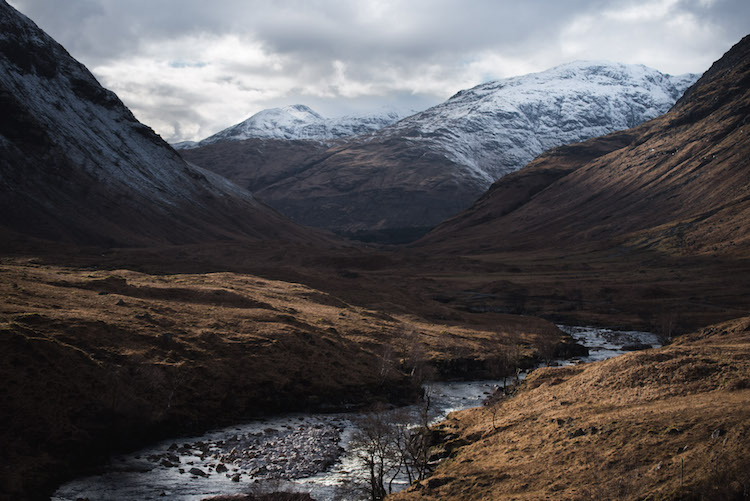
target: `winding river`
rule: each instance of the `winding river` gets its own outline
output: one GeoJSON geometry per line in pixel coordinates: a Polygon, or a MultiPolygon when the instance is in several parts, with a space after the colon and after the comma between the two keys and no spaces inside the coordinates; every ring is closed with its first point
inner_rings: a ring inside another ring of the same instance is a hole
{"type": "MultiPolygon", "coordinates": [[[[356,413],[333,414],[290,414],[211,431],[201,436],[162,442],[134,453],[111,458],[101,475],[77,479],[62,485],[53,496],[51,501],[104,500],[138,501],[167,498],[171,500],[196,501],[215,495],[253,492],[286,491],[309,492],[317,501],[350,500],[359,498],[358,481],[365,477],[350,443],[361,415],[356,413]]],[[[574,362],[592,362],[616,356],[625,352],[624,348],[659,346],[655,334],[633,331],[617,331],[596,328],[559,326],[590,349],[590,354],[574,362]]],[[[450,412],[477,406],[503,382],[499,381],[433,382],[430,388],[434,421],[442,420],[450,412]]],[[[400,490],[407,486],[405,480],[395,482],[394,489],[400,490]]],[[[572,361],[558,361],[565,365],[572,361]]]]}

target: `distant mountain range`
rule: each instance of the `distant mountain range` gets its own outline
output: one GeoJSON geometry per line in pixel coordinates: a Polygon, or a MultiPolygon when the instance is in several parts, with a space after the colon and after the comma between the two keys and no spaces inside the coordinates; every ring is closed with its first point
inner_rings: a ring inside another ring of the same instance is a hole
{"type": "Polygon", "coordinates": [[[140,123],[113,93],[102,88],[90,72],[30,20],[2,1],[0,5],[0,196],[0,230],[47,239],[99,245],[138,245],[162,243],[191,243],[233,238],[305,238],[313,232],[295,225],[253,198],[252,194],[214,173],[188,164],[165,142],[148,127],[140,123]]]}
{"type": "Polygon", "coordinates": [[[669,76],[641,65],[598,62],[574,62],[543,72],[483,84],[458,93],[444,103],[368,134],[355,136],[326,150],[320,145],[309,146],[309,156],[299,155],[300,144],[289,159],[280,143],[260,143],[259,139],[270,139],[272,134],[263,128],[269,124],[278,124],[272,138],[306,139],[302,134],[292,134],[291,130],[317,130],[305,124],[293,129],[286,124],[296,123],[293,112],[299,114],[299,125],[311,119],[306,107],[293,107],[286,112],[268,109],[269,120],[253,118],[206,140],[200,148],[183,151],[185,158],[237,181],[241,185],[251,187],[259,198],[302,224],[320,227],[358,238],[409,240],[472,204],[495,180],[518,169],[549,148],[632,127],[666,112],[698,75],[669,76]],[[229,143],[228,138],[253,139],[245,146],[256,154],[243,154],[244,146],[229,143]]]}

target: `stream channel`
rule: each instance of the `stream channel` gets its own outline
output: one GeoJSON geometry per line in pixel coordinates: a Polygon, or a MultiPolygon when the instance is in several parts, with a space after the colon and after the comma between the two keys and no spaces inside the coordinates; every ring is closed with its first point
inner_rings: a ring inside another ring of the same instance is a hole
{"type": "MultiPolygon", "coordinates": [[[[164,441],[134,453],[111,458],[101,474],[74,480],[63,485],[52,497],[51,501],[112,500],[138,501],[156,499],[198,501],[210,496],[280,491],[307,492],[317,501],[350,500],[361,499],[357,484],[368,478],[353,449],[349,446],[359,419],[364,415],[357,413],[332,414],[291,414],[254,421],[211,431],[201,436],[164,441]]],[[[626,352],[623,347],[631,349],[645,345],[658,346],[658,338],[654,334],[634,331],[617,331],[597,328],[559,326],[589,349],[590,355],[569,361],[558,361],[559,365],[603,360],[626,352]]],[[[454,411],[479,406],[503,381],[436,382],[430,384],[431,404],[434,414],[433,422],[438,422],[454,411]]],[[[408,487],[404,478],[394,484],[394,491],[408,487]]]]}

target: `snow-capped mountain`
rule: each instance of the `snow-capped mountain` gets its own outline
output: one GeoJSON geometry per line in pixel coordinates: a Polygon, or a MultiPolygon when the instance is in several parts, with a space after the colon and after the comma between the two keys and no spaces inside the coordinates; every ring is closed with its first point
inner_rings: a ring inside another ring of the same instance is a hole
{"type": "Polygon", "coordinates": [[[618,249],[611,255],[623,256],[622,249],[654,249],[662,256],[679,256],[680,261],[692,255],[733,256],[727,262],[738,262],[750,253],[750,171],[747,159],[750,155],[747,124],[750,105],[750,38],[749,34],[716,61],[667,113],[635,128],[554,149],[537,158],[521,170],[500,179],[470,208],[442,224],[421,242],[433,253],[449,251],[464,255],[480,251],[489,254],[523,250],[555,249],[562,254],[573,248],[580,253],[583,246],[618,249]]]}
{"type": "Polygon", "coordinates": [[[165,142],[148,127],[140,123],[113,93],[101,87],[88,70],[69,55],[66,50],[24,16],[0,0],[0,227],[39,237],[100,244],[131,244],[165,242],[192,242],[237,236],[279,236],[286,229],[292,234],[302,231],[252,198],[251,194],[214,173],[188,164],[165,142]]]}
{"type": "Polygon", "coordinates": [[[466,172],[479,178],[488,186],[498,178],[521,167],[543,152],[555,146],[576,142],[634,126],[667,112],[675,102],[700,75],[671,76],[645,66],[618,63],[577,61],[537,73],[490,82],[459,92],[444,103],[407,118],[381,132],[382,137],[398,137],[417,142],[464,167],[466,172]]]}
{"type": "Polygon", "coordinates": [[[518,169],[549,148],[632,127],[666,112],[699,75],[670,76],[645,66],[603,62],[573,62],[543,72],[486,83],[458,93],[443,103],[370,134],[349,139],[343,146],[330,149],[324,157],[290,169],[297,173],[254,192],[261,199],[302,224],[327,228],[345,234],[364,235],[370,232],[395,231],[402,235],[423,231],[467,208],[498,178],[518,169]]]}
{"type": "Polygon", "coordinates": [[[396,111],[387,111],[360,116],[347,116],[336,118],[325,118],[305,105],[298,104],[277,108],[273,108],[260,111],[244,121],[217,133],[197,143],[189,142],[178,143],[173,146],[179,149],[188,149],[224,141],[237,141],[251,139],[312,140],[325,141],[352,137],[373,132],[393,123],[401,118],[396,111]]]}

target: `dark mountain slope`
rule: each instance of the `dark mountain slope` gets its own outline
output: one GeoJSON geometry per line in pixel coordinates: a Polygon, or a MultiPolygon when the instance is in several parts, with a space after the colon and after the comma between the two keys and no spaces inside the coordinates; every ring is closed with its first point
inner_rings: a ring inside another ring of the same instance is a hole
{"type": "Polygon", "coordinates": [[[230,180],[239,186],[253,192],[297,174],[311,164],[322,158],[329,146],[319,141],[300,139],[250,138],[249,139],[220,141],[203,145],[199,147],[179,150],[179,154],[189,162],[201,166],[209,166],[211,170],[230,180]]]}
{"type": "Polygon", "coordinates": [[[519,250],[534,250],[557,247],[605,247],[623,244],[675,254],[698,254],[717,251],[746,255],[750,249],[750,167],[747,160],[750,154],[750,38],[746,37],[710,69],[667,114],[627,132],[552,151],[542,156],[517,174],[515,180],[522,184],[528,196],[513,200],[518,188],[508,189],[513,178],[499,181],[473,208],[434,230],[419,244],[437,252],[448,250],[456,252],[519,250]],[[623,139],[629,144],[582,163],[577,158],[581,151],[593,148],[606,153],[605,143],[623,139]],[[558,172],[544,183],[532,182],[533,189],[526,183],[540,172],[558,172]]]}
{"type": "Polygon", "coordinates": [[[308,238],[312,233],[297,227],[255,200],[250,194],[215,174],[186,164],[175,151],[149,128],[138,121],[113,93],[102,88],[88,70],[34,24],[4,1],[0,1],[0,194],[0,228],[40,238],[89,244],[120,245],[198,242],[231,238],[308,238]]]}

